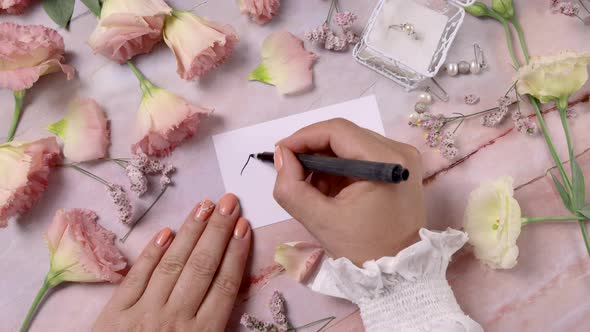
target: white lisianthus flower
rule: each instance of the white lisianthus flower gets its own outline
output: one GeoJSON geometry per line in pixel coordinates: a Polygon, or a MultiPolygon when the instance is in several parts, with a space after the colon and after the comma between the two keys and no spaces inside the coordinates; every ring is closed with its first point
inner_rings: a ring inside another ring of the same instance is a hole
{"type": "Polygon", "coordinates": [[[493,268],[508,269],[516,265],[519,252],[516,242],[520,234],[522,225],[521,210],[517,201],[513,196],[513,179],[509,177],[503,177],[495,180],[483,182],[479,187],[470,194],[464,218],[464,229],[469,237],[469,242],[474,248],[474,253],[477,258],[487,265],[493,268]]]}
{"type": "Polygon", "coordinates": [[[520,68],[518,72],[517,83],[517,90],[519,94],[530,94],[544,103],[551,102],[557,102],[567,109],[567,98],[571,95],[576,92],[585,84],[588,79],[587,67],[590,63],[590,53],[579,53],[572,51],[562,51],[561,53],[552,56],[532,57],[529,64],[520,68]]]}

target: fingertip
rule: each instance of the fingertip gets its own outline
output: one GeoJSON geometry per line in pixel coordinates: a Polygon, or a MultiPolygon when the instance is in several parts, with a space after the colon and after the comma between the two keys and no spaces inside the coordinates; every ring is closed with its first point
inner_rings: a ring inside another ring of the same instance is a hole
{"type": "Polygon", "coordinates": [[[241,240],[246,239],[249,235],[251,231],[251,228],[249,222],[246,218],[242,217],[240,217],[237,222],[234,231],[234,238],[241,240]]]}

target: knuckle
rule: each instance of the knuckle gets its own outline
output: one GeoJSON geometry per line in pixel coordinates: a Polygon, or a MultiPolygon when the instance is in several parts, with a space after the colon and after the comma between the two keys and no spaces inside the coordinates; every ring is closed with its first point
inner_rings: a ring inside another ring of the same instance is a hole
{"type": "Polygon", "coordinates": [[[350,127],[354,125],[352,122],[343,118],[335,118],[333,119],[327,121],[337,127],[350,127]]]}
{"type": "Polygon", "coordinates": [[[191,260],[189,265],[194,275],[201,278],[212,278],[216,272],[219,262],[217,258],[211,254],[205,251],[197,251],[191,260]]]}
{"type": "Polygon", "coordinates": [[[144,250],[141,254],[139,258],[139,260],[141,260],[151,263],[157,262],[157,261],[159,258],[157,254],[152,250],[144,250]]]}
{"type": "Polygon", "coordinates": [[[235,297],[239,290],[241,283],[234,278],[226,275],[220,275],[215,279],[214,284],[215,289],[219,291],[219,293],[226,297],[231,298],[235,297]]]}
{"type": "Polygon", "coordinates": [[[286,193],[285,186],[277,182],[273,190],[273,196],[279,205],[283,206],[284,202],[284,198],[286,193]]]}
{"type": "Polygon", "coordinates": [[[169,256],[165,256],[160,263],[157,268],[159,272],[165,275],[175,275],[180,274],[184,267],[184,263],[179,256],[171,255],[169,256]]]}

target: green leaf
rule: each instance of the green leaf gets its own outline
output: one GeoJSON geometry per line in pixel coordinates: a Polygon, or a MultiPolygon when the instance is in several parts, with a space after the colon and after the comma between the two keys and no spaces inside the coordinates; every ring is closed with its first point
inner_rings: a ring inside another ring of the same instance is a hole
{"type": "Polygon", "coordinates": [[[75,0],[42,0],[42,5],[45,11],[52,20],[61,27],[66,27],[69,23],[71,19],[73,12],[74,8],[75,0]]]}
{"type": "Polygon", "coordinates": [[[101,5],[99,1],[100,0],[81,0],[86,6],[96,17],[100,17],[101,9],[101,5]]]}
{"type": "Polygon", "coordinates": [[[562,200],[565,207],[569,210],[573,212],[575,209],[573,209],[571,205],[571,201],[569,195],[568,195],[566,190],[562,183],[552,174],[554,173],[549,172],[553,180],[562,200]]]}
{"type": "Polygon", "coordinates": [[[585,203],[585,181],[583,173],[579,164],[576,159],[572,159],[572,177],[574,196],[574,208],[579,209],[583,207],[585,203]]]}
{"type": "Polygon", "coordinates": [[[578,210],[577,213],[578,214],[589,219],[590,219],[590,205],[588,205],[578,210]]]}
{"type": "Polygon", "coordinates": [[[249,80],[252,81],[258,81],[274,85],[273,80],[269,73],[267,68],[264,64],[260,64],[256,69],[249,74],[249,80]]]}

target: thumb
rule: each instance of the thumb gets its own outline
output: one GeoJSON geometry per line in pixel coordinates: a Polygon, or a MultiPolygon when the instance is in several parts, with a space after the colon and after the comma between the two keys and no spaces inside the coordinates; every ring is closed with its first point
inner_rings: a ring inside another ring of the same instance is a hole
{"type": "Polygon", "coordinates": [[[273,195],[278,204],[283,208],[294,218],[309,228],[315,223],[323,219],[331,203],[331,199],[323,194],[316,188],[305,180],[307,175],[301,164],[292,151],[285,147],[277,146],[275,150],[275,167],[277,170],[277,175],[273,195]]]}

